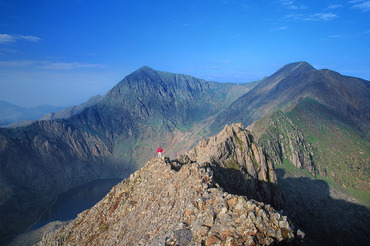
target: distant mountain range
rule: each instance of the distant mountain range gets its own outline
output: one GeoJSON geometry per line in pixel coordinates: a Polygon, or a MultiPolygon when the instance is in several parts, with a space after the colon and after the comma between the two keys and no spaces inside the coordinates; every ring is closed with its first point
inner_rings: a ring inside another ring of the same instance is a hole
{"type": "MultiPolygon", "coordinates": [[[[275,164],[275,168],[282,167],[286,172],[277,177],[288,187],[297,180],[285,178],[287,174],[293,176],[302,171],[313,177],[326,179],[339,189],[351,193],[369,207],[369,170],[370,86],[369,81],[341,75],[331,70],[317,70],[304,61],[286,65],[272,75],[254,83],[240,84],[209,82],[186,75],[157,71],[145,66],[126,77],[105,95],[78,107],[49,115],[27,126],[9,129],[0,128],[0,238],[5,242],[32,223],[58,193],[80,184],[102,177],[126,177],[142,166],[154,156],[156,148],[160,145],[166,151],[164,155],[174,158],[194,147],[201,139],[217,134],[228,124],[240,122],[253,131],[264,150],[275,164]]],[[[289,203],[286,208],[296,223],[308,232],[308,238],[314,242],[314,233],[318,234],[317,244],[329,242],[326,238],[334,235],[339,229],[317,225],[318,230],[310,230],[309,225],[322,215],[315,205],[315,210],[305,207],[301,199],[282,187],[283,194],[289,203]],[[297,208],[304,207],[314,219],[297,208]],[[298,217],[299,212],[305,214],[298,217]]],[[[367,237],[357,235],[369,232],[369,226],[364,226],[355,233],[359,240],[367,237]]],[[[343,244],[350,241],[351,230],[341,233],[343,244]]],[[[370,216],[365,211],[357,221],[361,226],[370,216]]],[[[332,208],[341,214],[344,206],[332,208]]],[[[353,226],[353,221],[344,216],[347,224],[353,226]]],[[[315,195],[311,200],[315,201],[321,197],[315,195]]],[[[345,210],[349,212],[352,207],[348,205],[345,210]]],[[[364,211],[357,207],[355,211],[364,211]]]]}
{"type": "Polygon", "coordinates": [[[98,95],[91,97],[88,101],[79,105],[74,106],[66,108],[60,111],[50,111],[46,114],[39,118],[37,119],[40,120],[49,120],[62,119],[66,119],[71,117],[74,115],[81,113],[84,109],[92,106],[98,103],[103,97],[99,95],[98,95]]]}
{"type": "Polygon", "coordinates": [[[92,97],[86,102],[76,106],[68,107],[60,107],[45,105],[30,108],[26,108],[14,105],[10,103],[0,100],[0,127],[12,127],[25,126],[30,124],[36,120],[43,120],[64,119],[68,118],[83,111],[84,108],[90,107],[98,103],[103,97],[98,95],[92,97]]]}
{"type": "Polygon", "coordinates": [[[34,120],[36,120],[48,113],[53,112],[57,112],[65,108],[63,107],[57,107],[48,105],[44,105],[36,107],[27,108],[14,105],[5,101],[0,100],[0,126],[3,126],[22,121],[22,122],[18,124],[25,124],[29,123],[34,120]]]}

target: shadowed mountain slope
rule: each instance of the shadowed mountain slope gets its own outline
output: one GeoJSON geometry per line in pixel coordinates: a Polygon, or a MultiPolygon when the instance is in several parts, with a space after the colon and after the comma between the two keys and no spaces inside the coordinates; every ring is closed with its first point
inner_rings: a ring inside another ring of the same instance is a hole
{"type": "Polygon", "coordinates": [[[291,162],[296,168],[307,170],[311,175],[324,177],[329,179],[337,184],[343,189],[348,191],[357,198],[367,204],[370,204],[369,194],[370,192],[370,185],[369,181],[370,173],[369,167],[370,151],[370,142],[363,137],[361,132],[341,115],[310,98],[306,98],[299,101],[296,107],[285,113],[279,111],[261,120],[253,125],[253,130],[259,138],[260,143],[264,149],[274,161],[275,164],[281,164],[284,162],[291,162]]]}
{"type": "MultiPolygon", "coordinates": [[[[292,78],[284,73],[279,78],[276,74],[272,76],[277,80],[276,84],[266,83],[272,87],[266,90],[256,88],[263,85],[263,81],[255,88],[256,92],[263,92],[249,103],[254,103],[260,107],[260,113],[265,107],[266,111],[265,117],[247,127],[256,134],[260,143],[264,150],[272,159],[276,168],[281,169],[279,178],[281,182],[283,195],[287,200],[287,213],[294,223],[305,231],[308,245],[346,245],[350,244],[365,245],[369,234],[368,220],[370,213],[368,209],[370,202],[370,178],[369,165],[370,155],[369,134],[370,124],[369,120],[370,98],[369,81],[343,76],[335,72],[327,70],[314,70],[305,64],[301,64],[305,69],[292,78]],[[290,84],[295,90],[285,87],[283,91],[278,90],[281,82],[285,85],[290,84]],[[271,95],[271,89],[276,91],[271,95]],[[285,78],[278,82],[281,77],[285,78]],[[290,81],[283,81],[290,78],[290,81]],[[302,176],[306,178],[296,178],[302,176]]],[[[255,117],[253,112],[248,116],[255,117]]],[[[239,99],[245,98],[248,93],[239,99]]]]}

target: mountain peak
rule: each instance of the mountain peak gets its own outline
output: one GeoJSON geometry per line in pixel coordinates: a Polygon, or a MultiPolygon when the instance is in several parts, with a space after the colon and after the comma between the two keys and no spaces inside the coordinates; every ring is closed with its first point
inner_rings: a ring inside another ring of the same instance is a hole
{"type": "Polygon", "coordinates": [[[316,71],[316,70],[313,66],[308,63],[304,61],[300,61],[302,62],[296,62],[288,64],[284,66],[275,73],[274,75],[277,74],[282,74],[287,75],[293,72],[304,72],[302,71],[309,72],[316,71]]]}
{"type": "Polygon", "coordinates": [[[126,77],[130,77],[135,76],[146,74],[147,75],[152,74],[158,72],[152,68],[148,66],[143,66],[133,72],[126,77]]]}
{"type": "Polygon", "coordinates": [[[136,71],[157,71],[152,68],[148,66],[143,66],[136,71]]]}
{"type": "MultiPolygon", "coordinates": [[[[299,66],[305,66],[313,68],[313,66],[307,62],[305,61],[298,61],[300,62],[295,62],[290,64],[297,64],[299,66]]],[[[287,65],[289,65],[288,63],[287,65]]]]}

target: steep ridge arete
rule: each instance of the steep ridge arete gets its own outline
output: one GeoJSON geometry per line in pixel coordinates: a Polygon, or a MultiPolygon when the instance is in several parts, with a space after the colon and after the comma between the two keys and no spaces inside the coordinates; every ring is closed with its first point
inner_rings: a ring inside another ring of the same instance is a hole
{"type": "MultiPolygon", "coordinates": [[[[218,183],[217,175],[229,183],[235,176],[227,170],[233,169],[247,176],[256,177],[263,175],[261,170],[255,170],[248,165],[248,154],[253,155],[258,164],[263,169],[267,169],[263,161],[263,157],[252,139],[249,137],[250,133],[244,130],[241,125],[228,126],[217,136],[202,142],[187,155],[182,155],[176,160],[171,161],[167,158],[163,160],[155,158],[150,161],[142,168],[113,188],[110,193],[92,208],[83,212],[74,220],[67,225],[45,235],[39,245],[168,245],[270,245],[283,242],[288,245],[298,243],[303,234],[299,230],[295,232],[286,217],[275,211],[273,207],[264,203],[256,201],[247,196],[233,194],[224,190],[230,188],[228,183],[218,183]],[[235,161],[230,167],[224,166],[231,158],[235,161]],[[237,152],[241,146],[245,151],[237,152]],[[254,173],[246,173],[249,168],[254,173]],[[214,169],[215,165],[223,168],[214,169]],[[206,154],[208,148],[210,155],[206,154]],[[240,137],[242,142],[238,142],[240,137]]],[[[273,176],[275,170],[271,169],[268,174],[273,176]]]]}
{"type": "Polygon", "coordinates": [[[83,108],[77,115],[75,110],[64,119],[44,120],[34,122],[28,126],[8,129],[0,128],[0,244],[7,242],[18,233],[26,229],[54,199],[56,195],[73,187],[99,178],[126,177],[154,156],[156,148],[160,145],[165,149],[182,136],[184,132],[198,122],[217,113],[247,91],[249,85],[209,82],[189,76],[156,71],[146,66],[127,76],[96,103],[83,108]]]}
{"type": "Polygon", "coordinates": [[[362,131],[365,136],[370,137],[370,131],[369,127],[370,117],[370,85],[368,81],[358,78],[343,76],[336,72],[327,69],[317,70],[309,64],[305,62],[299,62],[286,65],[282,68],[272,75],[264,79],[251,90],[234,102],[219,114],[216,119],[213,128],[221,129],[225,124],[232,122],[240,122],[247,126],[267,115],[278,110],[287,111],[296,105],[300,99],[308,97],[313,99],[343,116],[346,120],[351,122],[356,128],[362,131]]]}

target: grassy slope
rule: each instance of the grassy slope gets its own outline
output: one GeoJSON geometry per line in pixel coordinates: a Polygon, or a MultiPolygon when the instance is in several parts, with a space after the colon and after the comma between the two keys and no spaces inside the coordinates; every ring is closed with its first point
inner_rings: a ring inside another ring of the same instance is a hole
{"type": "Polygon", "coordinates": [[[363,138],[360,132],[350,126],[348,122],[340,116],[336,114],[310,98],[306,98],[299,103],[294,109],[286,113],[286,114],[298,128],[302,131],[305,136],[316,149],[314,159],[318,169],[318,173],[317,178],[325,181],[337,188],[348,192],[356,198],[364,202],[369,206],[370,204],[370,189],[369,185],[370,173],[369,167],[370,149],[370,142],[363,138]]]}

